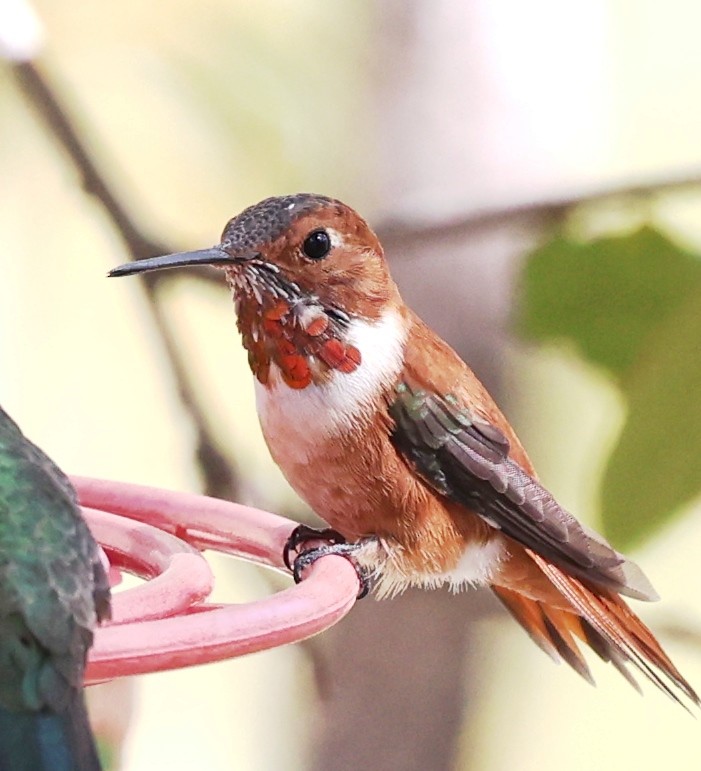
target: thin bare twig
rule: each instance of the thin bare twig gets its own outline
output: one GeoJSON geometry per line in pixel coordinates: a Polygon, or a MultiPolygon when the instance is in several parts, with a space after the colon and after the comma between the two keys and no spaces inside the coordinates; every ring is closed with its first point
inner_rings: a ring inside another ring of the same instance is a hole
{"type": "MultiPolygon", "coordinates": [[[[132,259],[142,259],[173,251],[166,244],[148,238],[136,224],[113,192],[106,178],[102,175],[87,146],[75,126],[57,93],[34,62],[23,61],[12,64],[12,68],[22,92],[41,118],[50,134],[58,141],[79,174],[84,190],[101,202],[123,240],[132,259]]],[[[154,325],[165,349],[182,406],[191,418],[196,431],[195,459],[202,478],[204,493],[219,497],[236,499],[241,492],[239,478],[231,462],[219,448],[207,423],[204,409],[200,404],[173,335],[166,321],[158,295],[158,287],[168,274],[143,274],[143,283],[154,325]]]]}
{"type": "Polygon", "coordinates": [[[477,230],[487,227],[496,227],[510,223],[519,218],[535,218],[545,222],[558,220],[577,205],[604,201],[608,199],[646,197],[662,193],[676,192],[688,189],[701,189],[701,169],[693,173],[661,178],[640,182],[626,182],[573,193],[567,196],[515,204],[432,221],[417,222],[400,218],[387,220],[379,224],[377,229],[382,241],[395,241],[423,239],[430,240],[445,238],[467,237],[477,230]]]}

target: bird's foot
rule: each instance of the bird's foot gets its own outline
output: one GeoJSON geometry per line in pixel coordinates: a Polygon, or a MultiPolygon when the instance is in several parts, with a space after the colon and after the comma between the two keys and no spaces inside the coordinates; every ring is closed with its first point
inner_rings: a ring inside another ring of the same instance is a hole
{"type": "Polygon", "coordinates": [[[321,529],[313,528],[304,524],[299,524],[292,532],[283,549],[283,561],[286,567],[291,571],[293,570],[293,564],[290,558],[291,552],[295,552],[299,555],[305,549],[299,549],[310,542],[319,540],[326,541],[330,544],[346,544],[346,539],[342,534],[331,528],[323,528],[321,529]]]}
{"type": "Polygon", "coordinates": [[[301,581],[304,570],[322,557],[333,554],[345,557],[354,566],[360,585],[360,590],[356,599],[361,599],[369,593],[371,586],[370,577],[367,571],[357,563],[353,556],[362,546],[364,542],[350,543],[337,531],[330,528],[320,529],[315,529],[305,525],[299,525],[292,533],[283,550],[283,562],[291,570],[296,584],[301,581]],[[305,544],[322,539],[328,543],[304,549],[305,544]],[[293,551],[297,553],[294,561],[290,561],[290,555],[293,551]]]}
{"type": "Polygon", "coordinates": [[[301,552],[295,559],[291,570],[296,584],[302,580],[302,575],[305,569],[322,557],[333,554],[345,557],[355,569],[360,585],[357,599],[362,599],[369,593],[371,586],[370,576],[366,570],[358,564],[353,555],[361,548],[361,544],[351,543],[327,543],[301,552]]]}

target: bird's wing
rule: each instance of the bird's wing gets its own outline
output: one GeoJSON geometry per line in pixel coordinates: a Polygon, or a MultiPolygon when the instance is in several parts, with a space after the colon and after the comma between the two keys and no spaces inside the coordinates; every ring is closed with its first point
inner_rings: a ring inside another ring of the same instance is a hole
{"type": "Polygon", "coordinates": [[[392,441],[407,463],[436,491],[479,515],[491,525],[571,574],[636,599],[656,599],[657,595],[639,567],[618,552],[599,535],[581,524],[535,479],[509,456],[510,442],[497,426],[477,414],[450,394],[444,396],[403,380],[396,388],[388,410],[394,422],[392,441]]]}
{"type": "Polygon", "coordinates": [[[36,639],[51,656],[57,670],[73,687],[81,684],[86,654],[98,616],[104,616],[109,606],[107,577],[99,560],[97,546],[79,511],[74,490],[65,476],[41,450],[24,437],[15,423],[0,408],[0,608],[5,616],[18,614],[36,639]]]}

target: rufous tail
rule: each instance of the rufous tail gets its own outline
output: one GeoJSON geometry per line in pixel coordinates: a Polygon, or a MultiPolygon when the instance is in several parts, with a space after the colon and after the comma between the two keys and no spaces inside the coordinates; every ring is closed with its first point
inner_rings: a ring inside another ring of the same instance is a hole
{"type": "Polygon", "coordinates": [[[512,588],[493,586],[493,591],[535,642],[555,660],[564,660],[589,682],[594,682],[579,645],[583,642],[590,647],[606,662],[611,662],[636,689],[641,690],[627,666],[634,667],[676,702],[688,709],[679,692],[701,707],[698,695],[673,664],[651,632],[618,595],[606,589],[591,588],[532,551],[527,549],[529,555],[566,600],[571,609],[567,610],[524,596],[512,588]]]}

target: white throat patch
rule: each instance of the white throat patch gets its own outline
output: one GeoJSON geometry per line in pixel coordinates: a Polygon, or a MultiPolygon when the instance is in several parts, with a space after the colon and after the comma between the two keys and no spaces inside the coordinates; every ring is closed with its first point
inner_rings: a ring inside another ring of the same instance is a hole
{"type": "Polygon", "coordinates": [[[278,438],[284,432],[311,432],[318,437],[319,432],[328,436],[351,426],[362,412],[371,406],[380,391],[392,383],[402,370],[407,329],[396,311],[388,310],[374,323],[352,318],[347,333],[347,341],[359,350],[361,357],[360,367],[350,373],[334,371],[328,381],[320,385],[312,384],[303,389],[292,389],[283,382],[275,365],[271,365],[270,388],[255,381],[257,410],[263,430],[269,442],[278,438]]]}

